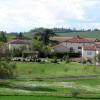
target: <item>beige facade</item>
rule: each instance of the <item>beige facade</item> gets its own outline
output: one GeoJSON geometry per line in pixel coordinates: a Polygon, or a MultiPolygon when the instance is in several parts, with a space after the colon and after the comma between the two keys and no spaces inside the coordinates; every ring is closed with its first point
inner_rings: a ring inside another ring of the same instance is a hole
{"type": "Polygon", "coordinates": [[[8,43],[8,47],[10,51],[11,50],[15,48],[17,48],[17,49],[22,47],[26,47],[24,48],[29,49],[32,43],[32,41],[30,40],[23,40],[17,39],[15,40],[14,40],[8,43]]]}
{"type": "Polygon", "coordinates": [[[8,44],[8,46],[9,50],[16,49],[23,47],[25,47],[27,50],[29,48],[29,44],[8,44]]]}
{"type": "Polygon", "coordinates": [[[85,46],[95,45],[92,43],[74,43],[66,42],[62,42],[62,45],[67,47],[68,49],[69,47],[69,50],[72,48],[74,52],[81,52],[82,51],[82,47],[85,46]]]}

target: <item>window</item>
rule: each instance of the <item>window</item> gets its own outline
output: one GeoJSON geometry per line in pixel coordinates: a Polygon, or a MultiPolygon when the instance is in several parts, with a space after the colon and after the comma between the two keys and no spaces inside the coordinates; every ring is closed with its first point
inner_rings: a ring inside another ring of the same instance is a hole
{"type": "Polygon", "coordinates": [[[88,55],[92,55],[92,52],[88,51],[87,54],[88,55]]]}
{"type": "Polygon", "coordinates": [[[78,49],[82,49],[82,47],[78,47],[78,49]]]}
{"type": "Polygon", "coordinates": [[[73,52],[73,47],[70,47],[70,52],[73,52]]]}

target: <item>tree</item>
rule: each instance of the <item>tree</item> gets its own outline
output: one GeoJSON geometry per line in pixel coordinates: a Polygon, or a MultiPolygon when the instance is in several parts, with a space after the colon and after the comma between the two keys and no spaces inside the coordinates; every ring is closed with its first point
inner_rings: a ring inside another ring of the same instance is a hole
{"type": "Polygon", "coordinates": [[[47,45],[48,45],[49,41],[49,39],[50,37],[55,35],[53,31],[50,29],[45,29],[43,33],[42,34],[42,39],[44,44],[47,45]]]}
{"type": "Polygon", "coordinates": [[[11,51],[11,55],[14,57],[22,57],[22,54],[25,49],[26,51],[26,47],[24,46],[23,46],[19,48],[13,48],[11,51]]]}
{"type": "Polygon", "coordinates": [[[43,46],[43,42],[36,39],[33,39],[33,48],[38,51],[41,51],[43,46]]]}
{"type": "Polygon", "coordinates": [[[23,34],[24,33],[19,32],[21,33],[17,34],[16,38],[18,39],[22,39],[24,37],[23,34]]]}
{"type": "Polygon", "coordinates": [[[0,79],[13,78],[15,73],[16,65],[15,63],[11,62],[9,54],[9,50],[5,49],[6,50],[2,52],[2,48],[0,46],[0,79]]]}
{"type": "Polygon", "coordinates": [[[96,61],[100,62],[100,53],[98,55],[97,53],[96,59],[95,57],[96,61]]]}
{"type": "Polygon", "coordinates": [[[43,42],[44,45],[48,45],[49,43],[49,41],[50,37],[55,35],[53,31],[50,29],[45,29],[41,32],[39,32],[34,35],[34,39],[38,40],[43,42]]]}
{"type": "Polygon", "coordinates": [[[5,61],[0,61],[0,79],[4,79],[7,78],[5,79],[9,78],[13,78],[14,74],[15,74],[16,64],[11,62],[5,61]]]}
{"type": "Polygon", "coordinates": [[[2,31],[0,33],[0,41],[3,42],[7,42],[7,40],[6,33],[2,31]]]}

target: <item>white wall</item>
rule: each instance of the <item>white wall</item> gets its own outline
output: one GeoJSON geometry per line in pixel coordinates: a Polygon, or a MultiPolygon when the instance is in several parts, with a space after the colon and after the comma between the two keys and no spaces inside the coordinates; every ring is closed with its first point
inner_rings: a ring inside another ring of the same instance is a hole
{"type": "Polygon", "coordinates": [[[11,50],[15,48],[19,48],[25,46],[28,50],[29,46],[28,44],[9,44],[9,50],[11,50]]]}
{"type": "Polygon", "coordinates": [[[81,47],[86,46],[95,45],[92,43],[73,43],[67,42],[63,42],[62,45],[67,46],[65,47],[69,48],[73,47],[73,50],[76,52],[81,51],[83,49],[78,49],[78,47],[79,47],[83,48],[81,47]]]}
{"type": "Polygon", "coordinates": [[[82,58],[89,58],[94,59],[96,55],[96,51],[83,50],[82,48],[82,58]]]}

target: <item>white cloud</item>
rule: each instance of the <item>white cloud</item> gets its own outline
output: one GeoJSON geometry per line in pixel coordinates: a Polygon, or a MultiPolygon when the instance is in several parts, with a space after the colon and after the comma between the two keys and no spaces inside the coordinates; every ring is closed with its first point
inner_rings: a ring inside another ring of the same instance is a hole
{"type": "MultiPolygon", "coordinates": [[[[77,20],[81,22],[82,21],[86,21],[91,19],[87,19],[86,14],[87,9],[95,7],[99,4],[98,3],[100,4],[99,0],[58,0],[60,1],[56,0],[0,0],[0,29],[8,31],[26,31],[32,28],[37,27],[41,27],[41,26],[45,27],[68,26],[68,27],[72,25],[70,23],[69,21],[77,20]]],[[[97,26],[97,25],[98,24],[94,25],[97,26]]]]}

